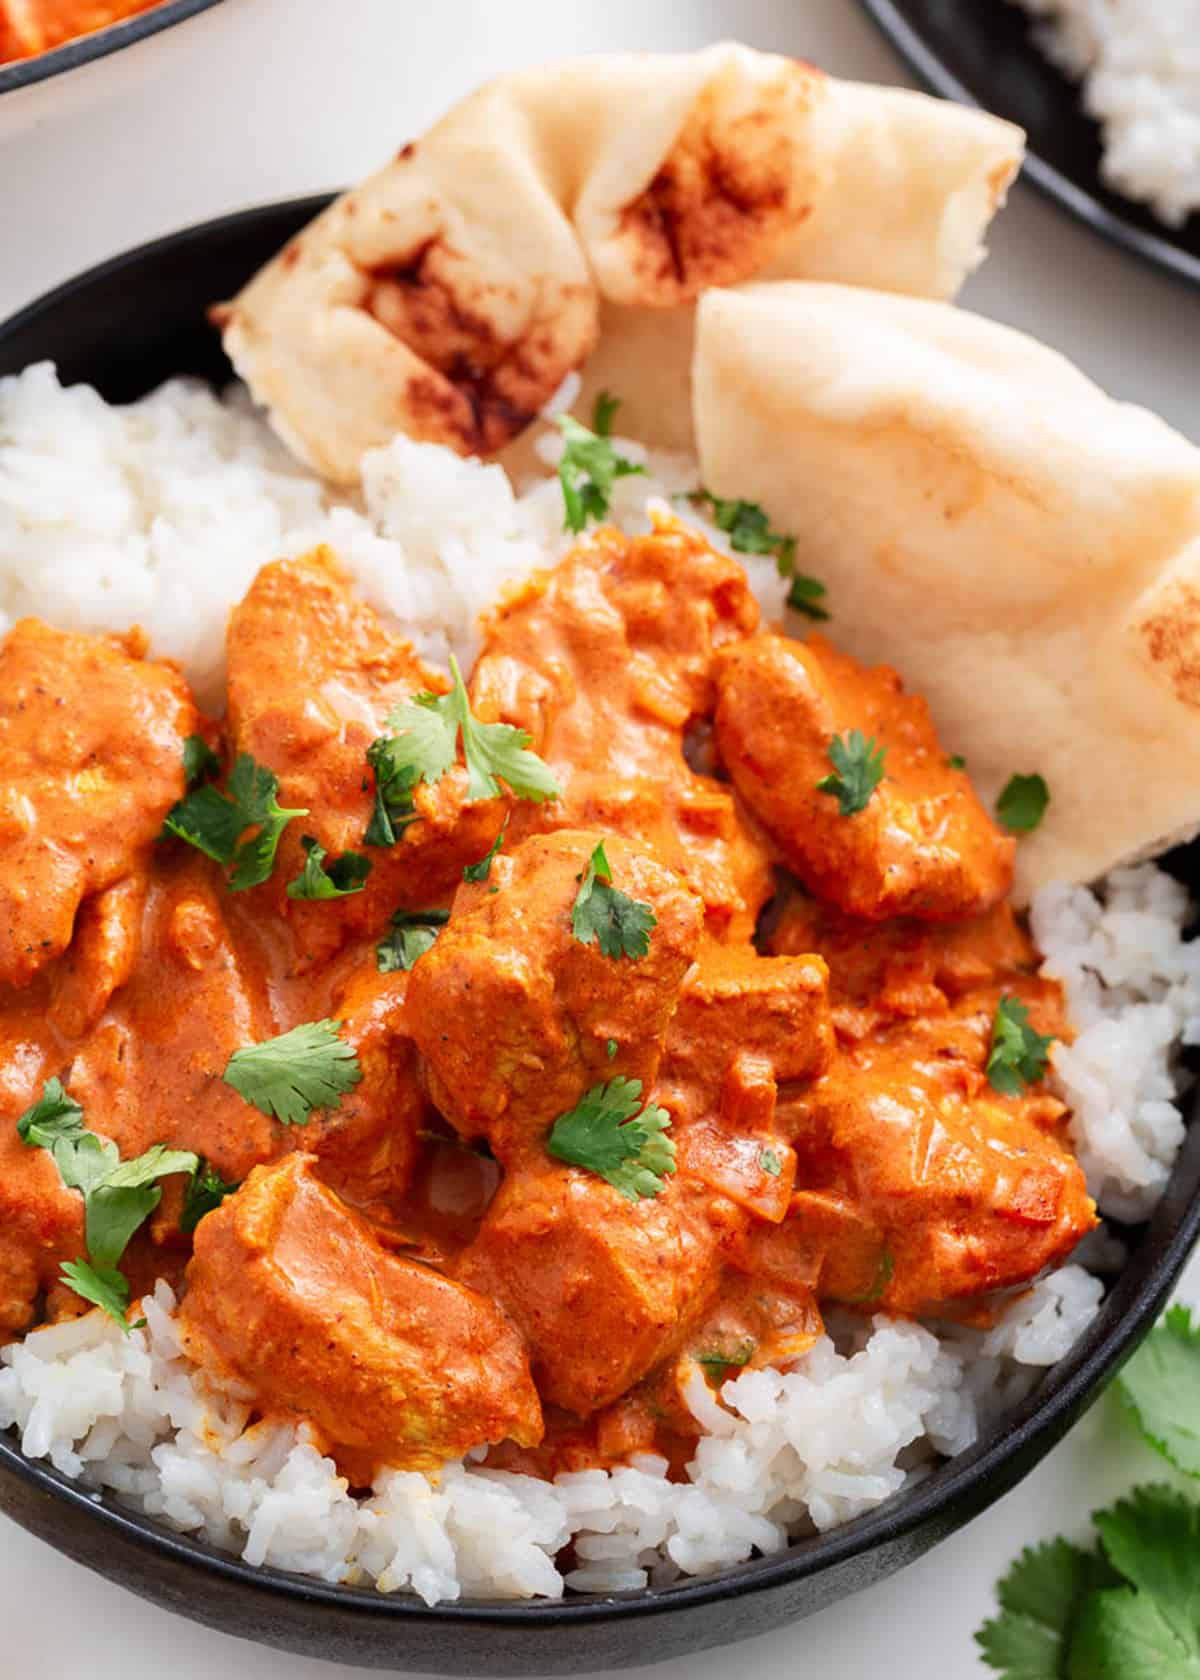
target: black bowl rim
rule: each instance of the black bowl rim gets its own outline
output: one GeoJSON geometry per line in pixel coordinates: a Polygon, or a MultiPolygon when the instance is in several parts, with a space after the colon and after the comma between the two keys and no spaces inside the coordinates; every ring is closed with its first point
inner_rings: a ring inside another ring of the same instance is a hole
{"type": "MultiPolygon", "coordinates": [[[[1173,1215],[1164,1201],[1142,1241],[1150,1242],[1161,1220],[1169,1225],[1138,1291],[1119,1277],[1110,1296],[1131,1295],[1101,1335],[1092,1328],[999,1428],[939,1467],[933,1475],[872,1511],[824,1534],[798,1542],[781,1553],[663,1588],[618,1595],[581,1595],[560,1600],[465,1600],[428,1607],[415,1596],[331,1583],[267,1566],[254,1566],[116,1504],[111,1495],[89,1491],[43,1463],[27,1459],[5,1433],[0,1433],[0,1476],[12,1478],[149,1556],[165,1555],[213,1579],[283,1600],[353,1609],[370,1619],[433,1625],[470,1624],[488,1629],[550,1628],[653,1618],[699,1605],[751,1596],[823,1573],[945,1518],[952,1524],[956,1505],[979,1510],[1027,1473],[1099,1393],[1153,1325],[1200,1235],[1200,1194],[1173,1215]]],[[[41,313],[159,252],[192,246],[283,211],[317,213],[333,196],[324,192],[251,206],[169,233],[114,256],[49,290],[0,325],[0,344],[36,321],[41,313]]],[[[1184,1153],[1200,1152],[1200,1118],[1190,1126],[1184,1153]]]]}
{"type": "MultiPolygon", "coordinates": [[[[1171,240],[1165,233],[1160,236],[1138,226],[1104,205],[1091,192],[1043,158],[1035,149],[1027,152],[1023,172],[1038,189],[1096,232],[1144,260],[1186,282],[1200,285],[1200,259],[1171,240]]],[[[859,0],[862,5],[901,56],[929,89],[962,104],[985,110],[983,102],[954,75],[928,36],[913,25],[893,0],[859,0]]]]}
{"type": "Polygon", "coordinates": [[[25,88],[96,61],[162,31],[218,4],[221,0],[164,0],[152,9],[70,40],[49,51],[0,67],[0,95],[25,88]]]}

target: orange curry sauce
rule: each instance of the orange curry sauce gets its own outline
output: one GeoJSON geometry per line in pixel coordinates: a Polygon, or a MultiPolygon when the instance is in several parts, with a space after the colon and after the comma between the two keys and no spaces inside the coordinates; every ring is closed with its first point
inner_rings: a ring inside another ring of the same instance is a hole
{"type": "Polygon", "coordinates": [[[488,1441],[494,1462],[547,1473],[657,1448],[681,1466],[696,1432],[683,1392],[696,1375],[797,1358],[820,1333],[822,1307],[986,1316],[988,1300],[1065,1257],[1095,1221],[1061,1107],[1041,1083],[1002,1096],[985,1073],[1000,998],[1021,999],[1040,1033],[1065,1035],[1062,1001],[1007,902],[1014,850],[940,746],[923,702],[816,636],[803,643],[763,632],[741,568],[667,520],[645,538],[604,530],[495,608],[469,686],[475,716],[524,728],[562,790],[555,800],[472,799],[463,764],[413,791],[413,818],[391,846],[363,844],[376,792],[366,753],[396,703],[447,685],[377,618],[327,551],[265,567],[230,619],[226,717],[201,720],[176,669],[147,659],[140,639],[72,634],[23,620],[0,653],[0,1340],[83,1308],[59,1267],[86,1254],[82,1198],[14,1124],[54,1075],[125,1160],[159,1142],[194,1151],[240,1189],[185,1235],[178,1176],[121,1262],[136,1291],[163,1274],[182,1292],[181,1335],[204,1372],[254,1393],[260,1414],[304,1417],[357,1485],[383,1463],[426,1468],[488,1441]],[[308,811],[286,827],[270,880],[234,893],[217,863],[160,830],[184,786],[182,743],[199,731],[229,765],[244,752],[278,776],[280,805],[308,811]],[[588,1091],[634,1078],[669,1118],[677,1165],[657,1194],[629,1200],[601,1176],[548,1153],[548,1132],[588,1091]],[[222,1079],[235,1050],[330,1017],[357,1055],[362,1078],[340,1105],[285,1127],[222,1079]],[[655,916],[645,956],[607,955],[572,929],[579,882],[600,840],[617,886],[655,916]],[[847,816],[822,781],[834,737],[857,728],[885,749],[885,776],[863,809],[847,816]],[[314,903],[286,895],[304,863],[302,836],[372,858],[364,891],[314,903]],[[409,971],[380,973],[374,950],[396,909],[450,912],[435,942],[409,971]],[[487,880],[463,880],[504,828],[487,880]]]}

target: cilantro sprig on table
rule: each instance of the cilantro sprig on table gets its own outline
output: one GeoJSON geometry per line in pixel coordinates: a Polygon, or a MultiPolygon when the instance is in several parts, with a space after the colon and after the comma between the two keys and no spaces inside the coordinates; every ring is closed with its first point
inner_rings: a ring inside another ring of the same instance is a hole
{"type": "MultiPolygon", "coordinates": [[[[291,820],[308,814],[306,809],[283,809],[277,801],[278,780],[274,773],[254,760],[249,754],[241,754],[230,773],[224,793],[208,780],[194,785],[168,813],[164,823],[164,832],[180,838],[229,870],[228,884],[232,891],[242,891],[265,882],[272,873],[281,837],[291,820]]],[[[185,771],[199,763],[197,774],[203,774],[207,766],[194,750],[189,758],[189,744],[197,738],[191,737],[184,750],[185,771]]]]}
{"type": "Polygon", "coordinates": [[[561,1161],[595,1172],[631,1201],[657,1196],[665,1186],[665,1177],[675,1171],[675,1144],[667,1134],[671,1116],[655,1105],[642,1105],[642,1081],[619,1077],[592,1087],[574,1108],[556,1120],[547,1140],[547,1151],[561,1161]]]}
{"type": "Polygon", "coordinates": [[[619,454],[610,440],[614,415],[621,404],[605,392],[601,392],[595,401],[591,431],[569,415],[559,416],[556,422],[564,436],[564,448],[557,469],[564,500],[564,528],[576,534],[582,533],[590,520],[600,520],[608,514],[614,485],[620,478],[644,474],[646,469],[619,454]]]}
{"type": "Polygon", "coordinates": [[[612,874],[602,841],[594,848],[585,871],[579,878],[580,886],[572,907],[572,930],[574,939],[584,944],[597,943],[603,955],[614,960],[623,957],[638,961],[649,952],[651,930],[657,925],[657,917],[649,905],[634,899],[612,886],[612,874]]]}
{"type": "MultiPolygon", "coordinates": [[[[133,1159],[121,1161],[116,1145],[86,1128],[82,1107],[68,1095],[58,1077],[45,1082],[41,1096],[17,1120],[17,1133],[26,1146],[43,1148],[51,1154],[65,1187],[79,1191],[84,1201],[86,1258],[63,1263],[60,1280],[83,1298],[102,1309],[126,1330],[130,1290],[119,1265],[130,1240],[159,1204],[162,1193],[159,1179],[186,1173],[190,1179],[184,1202],[194,1197],[202,1165],[194,1153],[157,1144],[133,1159]]],[[[209,1207],[201,1207],[195,1215],[198,1220],[209,1207]]]]}
{"type": "Polygon", "coordinates": [[[845,817],[856,815],[864,810],[884,775],[885,748],[878,747],[875,738],[866,738],[859,729],[853,729],[842,735],[835,735],[829,745],[828,754],[834,770],[815,784],[817,790],[838,798],[840,814],[845,817]]]}
{"type": "MultiPolygon", "coordinates": [[[[1060,1539],[1025,1549],[996,1588],[1000,1611],[975,1634],[985,1663],[1010,1680],[1195,1680],[1200,1674],[1200,1506],[1184,1492],[1160,1483],[1138,1486],[1111,1508],[1093,1513],[1099,1543],[1086,1547],[1060,1539]]],[[[1200,1408],[1200,1326],[1193,1327],[1188,1309],[1174,1306],[1118,1379],[1117,1387],[1150,1444],[1181,1470],[1200,1476],[1196,1423],[1200,1408]]]]}
{"type": "Polygon", "coordinates": [[[444,695],[423,692],[394,708],[386,721],[391,734],[377,739],[367,751],[367,760],[375,776],[375,806],[363,843],[389,846],[415,817],[412,794],[419,783],[436,784],[458,761],[460,742],[468,778],[467,795],[471,802],[500,796],[503,784],[517,797],[540,803],[558,797],[562,790],[544,761],[529,749],[529,732],[503,723],[483,723],[473,714],[457,660],[451,655],[452,688],[444,695]]]}

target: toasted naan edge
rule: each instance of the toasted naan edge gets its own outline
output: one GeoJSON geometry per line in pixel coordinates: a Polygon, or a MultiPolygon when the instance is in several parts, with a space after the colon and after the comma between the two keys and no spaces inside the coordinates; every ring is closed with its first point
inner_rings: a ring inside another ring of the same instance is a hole
{"type": "Polygon", "coordinates": [[[950,296],[981,257],[983,234],[1022,158],[1022,131],[998,119],[909,92],[840,83],[797,61],[722,43],[693,54],[595,57],[503,76],[466,99],[376,175],[340,199],[303,231],[220,313],[229,357],[290,447],[328,479],[353,484],[364,452],[400,432],[468,454],[495,455],[524,431],[569,373],[588,365],[584,404],[606,384],[625,402],[620,425],[648,442],[684,447],[692,441],[689,381],[695,299],[708,287],[733,285],[760,274],[813,275],[940,296],[950,296]]]}
{"type": "Polygon", "coordinates": [[[836,641],[864,660],[890,663],[929,701],[948,752],[963,754],[973,780],[990,803],[1013,773],[1041,773],[1052,797],[1042,825],[1018,847],[1017,900],[1052,880],[1089,880],[1194,831],[1200,822],[1200,451],[1148,411],[1112,400],[1061,356],[1008,328],[947,305],[835,285],[788,283],[710,292],[699,305],[694,370],[696,427],[704,481],[715,494],[761,502],[776,528],[797,533],[797,567],[825,581],[836,641]]]}

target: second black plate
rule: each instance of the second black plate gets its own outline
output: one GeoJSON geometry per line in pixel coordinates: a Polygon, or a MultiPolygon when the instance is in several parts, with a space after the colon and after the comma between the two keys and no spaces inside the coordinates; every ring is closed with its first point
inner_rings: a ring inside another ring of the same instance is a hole
{"type": "Polygon", "coordinates": [[[964,103],[975,104],[1021,125],[1030,137],[1025,176],[1098,232],[1177,276],[1200,285],[1200,214],[1194,214],[1180,230],[1171,230],[1144,207],[1107,188],[1100,177],[1101,143],[1099,126],[1083,111],[1081,91],[1046,59],[1033,38],[1031,21],[1017,6],[997,0],[862,0],[863,4],[918,76],[937,92],[964,103]]]}

